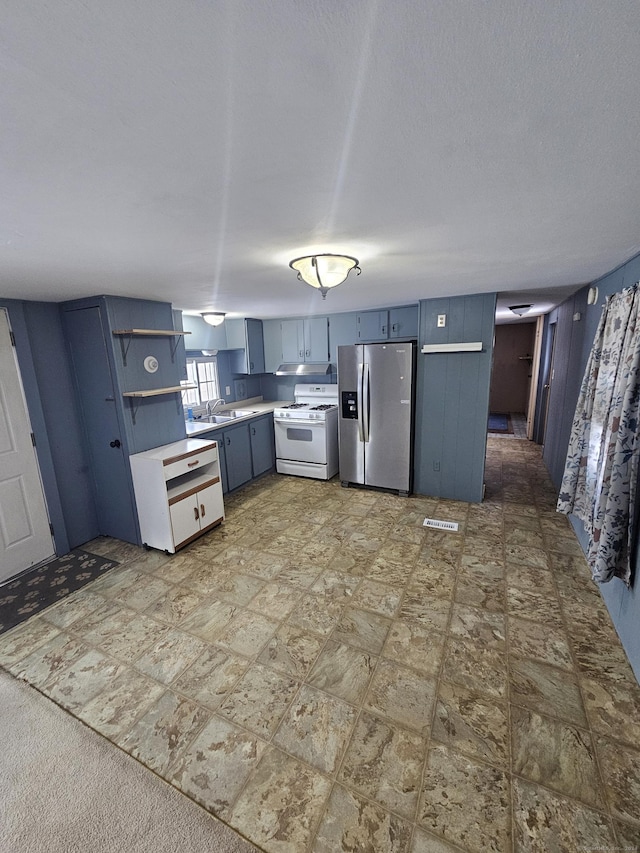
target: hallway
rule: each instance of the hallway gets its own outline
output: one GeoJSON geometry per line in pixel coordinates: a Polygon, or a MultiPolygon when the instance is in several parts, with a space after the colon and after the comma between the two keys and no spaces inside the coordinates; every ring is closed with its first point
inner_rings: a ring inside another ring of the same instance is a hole
{"type": "Polygon", "coordinates": [[[88,550],[112,556],[122,565],[43,613],[0,637],[0,665],[33,685],[266,851],[363,851],[397,853],[640,849],[640,690],[567,519],[554,511],[556,497],[536,445],[520,438],[488,436],[485,502],[473,504],[342,488],[339,483],[270,475],[228,498],[226,523],[174,557],[103,538],[86,544],[88,550]],[[458,533],[423,527],[424,517],[459,522],[458,533]]]}

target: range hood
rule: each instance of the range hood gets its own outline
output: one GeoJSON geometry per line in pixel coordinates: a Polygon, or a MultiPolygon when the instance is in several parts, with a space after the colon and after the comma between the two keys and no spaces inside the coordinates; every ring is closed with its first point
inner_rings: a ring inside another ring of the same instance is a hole
{"type": "Polygon", "coordinates": [[[293,376],[304,377],[324,375],[329,375],[334,372],[331,363],[283,363],[277,369],[275,375],[282,376],[293,376]]]}

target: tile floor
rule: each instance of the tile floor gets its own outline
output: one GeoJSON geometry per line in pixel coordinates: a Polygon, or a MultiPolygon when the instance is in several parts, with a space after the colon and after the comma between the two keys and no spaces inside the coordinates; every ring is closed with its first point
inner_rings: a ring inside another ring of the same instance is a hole
{"type": "Polygon", "coordinates": [[[522,413],[510,413],[513,432],[512,434],[508,434],[501,436],[506,438],[527,439],[527,434],[526,429],[527,421],[526,416],[522,413]]]}
{"type": "Polygon", "coordinates": [[[555,496],[536,446],[526,441],[488,438],[486,501],[478,505],[341,488],[339,484],[271,475],[228,499],[226,524],[173,557],[102,538],[86,546],[122,561],[122,566],[0,638],[0,663],[17,677],[23,678],[267,851],[443,852],[637,850],[640,844],[640,691],[567,520],[554,512],[555,496]],[[423,528],[424,516],[459,521],[459,533],[423,528]]]}

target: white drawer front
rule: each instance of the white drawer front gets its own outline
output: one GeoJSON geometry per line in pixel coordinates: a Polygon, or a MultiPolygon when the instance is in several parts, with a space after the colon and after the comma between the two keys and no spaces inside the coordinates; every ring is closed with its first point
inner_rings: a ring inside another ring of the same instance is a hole
{"type": "Polygon", "coordinates": [[[192,454],[181,459],[169,462],[169,464],[164,465],[164,472],[165,480],[169,480],[189,472],[194,471],[203,466],[215,462],[218,458],[217,447],[212,447],[196,454],[192,454]]]}

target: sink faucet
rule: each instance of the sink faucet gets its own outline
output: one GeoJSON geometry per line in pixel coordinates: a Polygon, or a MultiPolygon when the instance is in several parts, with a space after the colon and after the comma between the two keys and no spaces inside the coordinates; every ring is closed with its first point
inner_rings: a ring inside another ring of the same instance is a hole
{"type": "Polygon", "coordinates": [[[206,406],[206,410],[208,415],[213,414],[217,410],[219,406],[224,405],[225,400],[221,398],[214,401],[208,400],[206,406]]]}

